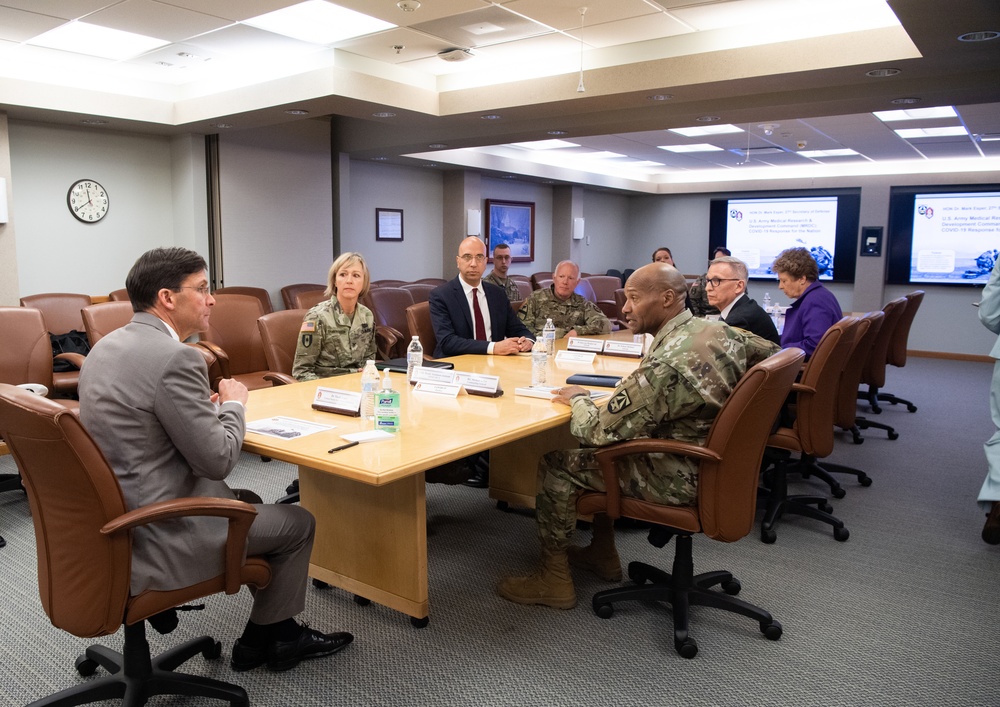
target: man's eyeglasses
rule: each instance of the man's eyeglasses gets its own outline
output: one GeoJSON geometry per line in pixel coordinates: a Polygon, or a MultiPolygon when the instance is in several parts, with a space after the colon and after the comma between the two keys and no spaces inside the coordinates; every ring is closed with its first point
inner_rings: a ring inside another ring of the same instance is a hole
{"type": "Polygon", "coordinates": [[[483,254],[465,254],[458,257],[464,262],[469,263],[474,260],[479,263],[485,262],[487,256],[483,254]]]}
{"type": "Polygon", "coordinates": [[[205,296],[209,295],[211,291],[209,286],[197,286],[199,287],[191,286],[181,286],[176,289],[192,289],[196,291],[200,295],[204,297],[205,296]]]}
{"type": "Polygon", "coordinates": [[[740,281],[740,278],[710,278],[706,280],[706,286],[710,285],[714,288],[719,287],[722,282],[735,281],[740,281]]]}

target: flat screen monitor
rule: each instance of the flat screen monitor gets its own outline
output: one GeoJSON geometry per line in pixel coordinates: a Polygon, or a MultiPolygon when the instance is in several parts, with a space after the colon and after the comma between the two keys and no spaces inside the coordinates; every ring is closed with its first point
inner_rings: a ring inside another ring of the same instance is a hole
{"type": "Polygon", "coordinates": [[[890,196],[887,281],[892,284],[908,284],[983,285],[988,281],[992,268],[1000,254],[1000,190],[997,185],[935,188],[931,187],[893,189],[890,196]]]}
{"type": "Polygon", "coordinates": [[[817,262],[820,280],[844,282],[853,282],[855,267],[854,261],[859,219],[860,197],[858,193],[822,191],[796,194],[743,196],[712,200],[710,216],[710,253],[716,246],[723,245],[747,264],[749,277],[760,279],[777,279],[770,266],[782,250],[795,247],[805,247],[817,262]]]}

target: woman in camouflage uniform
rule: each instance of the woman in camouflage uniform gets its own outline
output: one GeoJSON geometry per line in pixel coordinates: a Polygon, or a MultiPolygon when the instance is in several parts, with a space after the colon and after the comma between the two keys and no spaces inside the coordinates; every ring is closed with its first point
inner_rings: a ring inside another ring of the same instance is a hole
{"type": "Polygon", "coordinates": [[[329,270],[326,294],[331,298],[315,306],[305,315],[299,334],[292,374],[299,382],[359,371],[367,360],[376,358],[374,314],[358,300],[368,291],[370,279],[369,272],[363,256],[354,252],[345,252],[336,259],[329,270]]]}

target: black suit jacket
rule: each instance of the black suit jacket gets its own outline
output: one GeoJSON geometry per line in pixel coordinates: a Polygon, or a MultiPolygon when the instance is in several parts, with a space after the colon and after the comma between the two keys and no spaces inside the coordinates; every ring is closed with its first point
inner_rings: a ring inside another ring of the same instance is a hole
{"type": "Polygon", "coordinates": [[[749,331],[776,344],[780,345],[780,337],[772,319],[749,295],[742,296],[732,308],[725,320],[728,325],[749,331]]]}
{"type": "MultiPolygon", "coordinates": [[[[435,289],[429,295],[429,309],[437,344],[434,354],[435,358],[465,354],[487,354],[489,341],[476,340],[470,308],[458,276],[435,289]]],[[[509,337],[535,338],[512,309],[504,290],[490,283],[480,282],[486,298],[490,319],[490,341],[500,341],[509,337]]]]}

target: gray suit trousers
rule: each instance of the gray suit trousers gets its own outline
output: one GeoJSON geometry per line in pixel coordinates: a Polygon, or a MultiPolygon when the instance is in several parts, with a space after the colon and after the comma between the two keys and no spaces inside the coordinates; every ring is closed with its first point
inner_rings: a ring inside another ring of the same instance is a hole
{"type": "Polygon", "coordinates": [[[254,504],[258,514],[251,526],[248,537],[247,556],[265,556],[272,566],[272,580],[267,587],[253,591],[254,601],[249,620],[257,624],[272,624],[295,616],[303,611],[307,586],[308,568],[313,542],[315,519],[309,511],[297,505],[254,504]]]}

